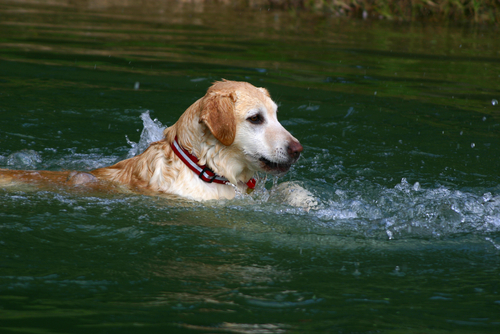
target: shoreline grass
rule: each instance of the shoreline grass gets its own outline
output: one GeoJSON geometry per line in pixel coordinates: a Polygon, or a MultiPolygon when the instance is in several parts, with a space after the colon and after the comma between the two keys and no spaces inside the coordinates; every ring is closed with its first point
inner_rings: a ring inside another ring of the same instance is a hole
{"type": "Polygon", "coordinates": [[[276,9],[300,10],[307,11],[328,13],[337,16],[343,16],[368,19],[382,19],[406,21],[423,21],[467,23],[467,22],[482,23],[500,23],[500,0],[387,0],[263,0],[263,3],[267,2],[270,7],[276,9]]]}

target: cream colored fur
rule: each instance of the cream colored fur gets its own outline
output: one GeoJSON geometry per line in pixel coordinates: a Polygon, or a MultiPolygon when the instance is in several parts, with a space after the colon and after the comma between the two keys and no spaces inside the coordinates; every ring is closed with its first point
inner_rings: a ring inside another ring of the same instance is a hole
{"type": "Polygon", "coordinates": [[[138,190],[156,193],[168,193],[195,200],[230,199],[235,197],[236,188],[243,192],[247,190],[246,183],[259,171],[274,174],[284,174],[292,163],[296,162],[303,147],[277,120],[277,106],[272,100],[267,90],[255,87],[245,82],[222,81],[217,82],[209,88],[206,95],[188,108],[175,124],[165,130],[163,140],[153,143],[140,155],[120,162],[112,166],[98,169],[91,172],[96,178],[128,185],[138,190]],[[218,175],[226,177],[233,185],[210,183],[204,182],[178,158],[169,146],[176,137],[181,146],[200,160],[199,164],[208,166],[218,175]]]}

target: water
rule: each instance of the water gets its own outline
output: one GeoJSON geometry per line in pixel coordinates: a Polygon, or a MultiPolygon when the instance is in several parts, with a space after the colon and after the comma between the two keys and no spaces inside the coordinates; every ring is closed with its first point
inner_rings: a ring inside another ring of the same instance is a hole
{"type": "Polygon", "coordinates": [[[140,136],[139,142],[137,143],[130,141],[127,136],[127,141],[131,148],[128,153],[126,158],[130,158],[140,154],[146,150],[152,142],[161,140],[163,137],[163,132],[166,127],[161,124],[161,122],[156,119],[152,120],[149,114],[149,110],[141,114],[141,118],[143,122],[143,129],[140,136]]]}
{"type": "Polygon", "coordinates": [[[164,197],[89,192],[82,188],[40,189],[1,186],[0,193],[0,325],[1,332],[220,332],[243,333],[332,332],[347,333],[388,332],[499,332],[500,181],[499,166],[500,109],[498,105],[500,72],[498,30],[494,27],[460,27],[345,20],[314,15],[270,11],[167,3],[115,6],[91,2],[72,2],[66,5],[0,2],[0,166],[13,169],[90,170],[138,154],[198,98],[202,96],[211,82],[222,78],[247,81],[268,88],[280,108],[279,119],[304,146],[304,154],[288,175],[278,180],[263,175],[255,193],[232,201],[197,203],[164,197]],[[282,182],[296,181],[314,195],[318,205],[309,211],[285,205],[277,189],[282,182]]]}

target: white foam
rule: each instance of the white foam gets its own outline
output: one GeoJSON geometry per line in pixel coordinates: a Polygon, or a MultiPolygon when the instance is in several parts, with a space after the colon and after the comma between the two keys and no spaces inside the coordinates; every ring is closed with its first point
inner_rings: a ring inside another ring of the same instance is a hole
{"type": "Polygon", "coordinates": [[[329,228],[333,230],[343,229],[350,230],[365,236],[384,235],[390,239],[395,239],[433,236],[438,237],[466,234],[487,234],[500,232],[500,196],[494,196],[489,192],[480,194],[450,189],[444,186],[426,189],[418,183],[410,185],[405,178],[392,188],[368,184],[364,185],[365,191],[351,188],[347,184],[345,189],[337,189],[335,194],[321,194],[331,198],[323,199],[319,209],[308,213],[315,216],[329,228]],[[372,188],[369,192],[365,190],[372,188]]]}

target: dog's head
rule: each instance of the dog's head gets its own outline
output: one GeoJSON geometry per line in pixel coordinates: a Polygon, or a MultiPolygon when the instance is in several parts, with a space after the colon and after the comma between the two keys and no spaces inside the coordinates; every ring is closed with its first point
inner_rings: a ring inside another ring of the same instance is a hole
{"type": "Polygon", "coordinates": [[[214,137],[227,148],[232,154],[236,155],[232,161],[245,161],[245,167],[253,171],[260,171],[280,175],[286,173],[292,164],[297,161],[303,148],[299,141],[295,138],[277,121],[277,106],[271,98],[269,92],[263,88],[258,88],[246,82],[223,81],[214,83],[201,101],[200,123],[204,123],[214,137]]]}

